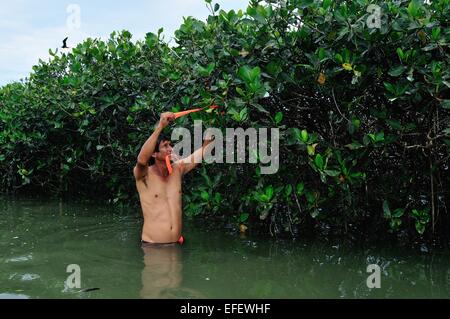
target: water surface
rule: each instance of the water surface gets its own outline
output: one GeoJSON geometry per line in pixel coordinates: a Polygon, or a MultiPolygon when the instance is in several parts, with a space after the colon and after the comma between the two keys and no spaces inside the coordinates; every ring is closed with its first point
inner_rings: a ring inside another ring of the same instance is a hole
{"type": "Polygon", "coordinates": [[[0,298],[432,298],[448,298],[450,294],[450,251],[431,249],[412,249],[397,247],[388,243],[371,247],[358,247],[345,245],[338,241],[277,240],[240,235],[224,230],[207,231],[208,227],[195,226],[185,221],[183,231],[186,241],[184,245],[163,248],[141,247],[139,237],[142,222],[139,212],[131,213],[109,207],[83,202],[0,198],[0,298]],[[378,264],[381,269],[381,289],[369,289],[365,281],[370,274],[366,272],[368,264],[378,264]],[[79,265],[81,272],[81,288],[71,288],[65,283],[68,277],[67,266],[72,264],[79,265]],[[91,288],[100,288],[89,292],[83,290],[91,288]]]}

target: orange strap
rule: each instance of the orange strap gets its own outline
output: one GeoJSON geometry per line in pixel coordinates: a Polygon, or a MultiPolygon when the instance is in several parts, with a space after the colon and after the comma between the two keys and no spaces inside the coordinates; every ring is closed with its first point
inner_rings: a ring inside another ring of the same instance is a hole
{"type": "Polygon", "coordinates": [[[187,115],[191,113],[198,112],[208,108],[212,109],[216,109],[219,108],[218,106],[214,105],[211,106],[206,108],[199,108],[183,111],[175,113],[175,119],[176,119],[183,116],[187,115]]]}
{"type": "Polygon", "coordinates": [[[165,159],[166,161],[166,165],[170,176],[171,173],[172,174],[173,169],[172,168],[169,155],[167,155],[165,159]]]}

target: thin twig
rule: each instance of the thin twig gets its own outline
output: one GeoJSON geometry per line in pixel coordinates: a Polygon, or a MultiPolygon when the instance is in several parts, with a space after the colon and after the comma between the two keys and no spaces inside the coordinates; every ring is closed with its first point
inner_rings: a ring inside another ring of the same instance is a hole
{"type": "Polygon", "coordinates": [[[293,189],[293,193],[297,207],[298,207],[299,213],[300,222],[301,222],[304,220],[301,218],[302,214],[302,210],[296,193],[295,187],[296,186],[292,185],[293,189]]]}
{"type": "Polygon", "coordinates": [[[432,212],[432,231],[434,235],[435,229],[435,211],[434,192],[434,180],[432,168],[433,168],[432,158],[431,155],[432,155],[430,150],[429,158],[430,174],[431,193],[432,212]]]}
{"type": "Polygon", "coordinates": [[[349,119],[344,116],[340,110],[335,98],[334,89],[333,87],[332,90],[332,95],[334,103],[339,113],[343,118],[349,122],[352,122],[349,119]]]}

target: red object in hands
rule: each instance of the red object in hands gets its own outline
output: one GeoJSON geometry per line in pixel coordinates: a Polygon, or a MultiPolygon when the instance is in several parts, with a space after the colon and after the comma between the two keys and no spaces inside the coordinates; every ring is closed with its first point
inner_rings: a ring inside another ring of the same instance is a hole
{"type": "Polygon", "coordinates": [[[170,176],[170,173],[171,175],[173,170],[172,168],[170,160],[170,156],[168,154],[165,159],[166,161],[166,165],[170,176]]]}
{"type": "MultiPolygon", "coordinates": [[[[188,114],[201,111],[207,108],[195,108],[197,109],[193,109],[179,112],[175,113],[175,119],[176,119],[180,117],[184,116],[188,114]]],[[[220,107],[219,106],[215,105],[213,105],[208,108],[212,109],[216,109],[220,107]]]]}
{"type": "Polygon", "coordinates": [[[181,245],[183,245],[184,241],[184,238],[181,234],[180,237],[177,242],[181,245]]]}

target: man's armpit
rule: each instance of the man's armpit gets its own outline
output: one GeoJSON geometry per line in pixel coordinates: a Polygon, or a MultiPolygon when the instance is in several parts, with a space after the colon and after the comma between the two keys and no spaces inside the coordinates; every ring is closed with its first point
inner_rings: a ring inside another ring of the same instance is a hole
{"type": "Polygon", "coordinates": [[[147,174],[147,167],[146,165],[142,165],[138,163],[137,163],[134,168],[133,170],[133,174],[136,179],[140,179],[144,178],[147,174]]]}
{"type": "Polygon", "coordinates": [[[173,162],[172,168],[175,170],[179,170],[181,174],[184,174],[185,164],[181,159],[180,161],[178,161],[174,163],[173,162]]]}
{"type": "Polygon", "coordinates": [[[147,180],[147,173],[145,173],[140,176],[139,175],[138,171],[137,173],[138,168],[139,167],[135,166],[134,171],[134,176],[136,183],[138,183],[142,182],[145,186],[146,187],[148,187],[147,180]]]}

